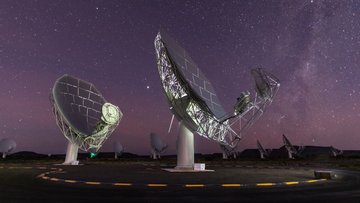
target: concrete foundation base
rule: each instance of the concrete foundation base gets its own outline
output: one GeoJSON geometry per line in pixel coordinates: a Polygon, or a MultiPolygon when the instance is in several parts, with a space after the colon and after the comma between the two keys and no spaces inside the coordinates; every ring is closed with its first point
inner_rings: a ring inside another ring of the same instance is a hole
{"type": "Polygon", "coordinates": [[[207,169],[203,170],[186,169],[170,168],[163,168],[165,169],[161,169],[169,172],[171,172],[186,173],[195,173],[210,172],[214,172],[214,170],[207,169]]]}

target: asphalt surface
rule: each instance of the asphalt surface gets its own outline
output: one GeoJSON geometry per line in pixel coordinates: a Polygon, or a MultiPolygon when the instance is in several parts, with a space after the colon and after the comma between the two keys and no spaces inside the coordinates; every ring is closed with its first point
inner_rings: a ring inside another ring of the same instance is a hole
{"type": "Polygon", "coordinates": [[[124,163],[114,162],[97,162],[75,167],[69,166],[55,166],[51,164],[43,164],[40,168],[35,164],[13,164],[1,165],[0,172],[0,202],[136,202],[341,202],[355,202],[360,203],[360,172],[333,170],[337,175],[337,179],[309,183],[305,181],[314,179],[312,166],[301,167],[277,166],[264,164],[260,166],[246,164],[222,165],[215,164],[207,166],[216,172],[198,173],[170,173],[160,169],[170,166],[155,162],[128,162],[124,163]],[[268,186],[257,186],[256,183],[281,183],[288,181],[298,181],[303,183],[292,185],[283,184],[268,186]],[[245,186],[235,187],[221,187],[225,183],[236,183],[245,184],[245,186]],[[134,183],[130,186],[113,186],[115,182],[134,183]],[[185,187],[186,184],[203,184],[203,187],[185,187]],[[149,187],[148,184],[168,184],[163,187],[149,187]],[[58,181],[37,177],[45,172],[48,177],[58,181]],[[69,180],[76,180],[81,182],[63,182],[56,179],[69,180]],[[85,182],[92,183],[102,183],[100,184],[85,184],[85,182]]]}

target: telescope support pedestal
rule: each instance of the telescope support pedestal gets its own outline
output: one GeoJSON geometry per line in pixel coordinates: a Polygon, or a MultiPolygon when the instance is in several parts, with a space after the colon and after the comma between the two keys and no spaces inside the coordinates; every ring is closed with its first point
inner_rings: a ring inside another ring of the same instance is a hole
{"type": "Polygon", "coordinates": [[[194,170],[194,136],[192,132],[182,123],[184,122],[180,122],[180,131],[177,140],[177,165],[175,169],[186,170],[194,170]]]}
{"type": "Polygon", "coordinates": [[[77,157],[78,155],[78,146],[76,144],[72,143],[69,141],[68,143],[66,155],[65,162],[64,161],[63,165],[78,165],[77,157]]]}

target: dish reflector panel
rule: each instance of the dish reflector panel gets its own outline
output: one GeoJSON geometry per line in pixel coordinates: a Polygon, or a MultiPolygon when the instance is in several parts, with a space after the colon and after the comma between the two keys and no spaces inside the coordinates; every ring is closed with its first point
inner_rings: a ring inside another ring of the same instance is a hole
{"type": "Polygon", "coordinates": [[[205,102],[208,108],[211,112],[213,114],[219,119],[226,116],[226,114],[213,87],[209,81],[206,77],[201,71],[185,50],[181,47],[172,39],[165,34],[163,32],[161,35],[161,39],[165,45],[166,48],[169,53],[170,60],[175,64],[177,69],[181,75],[184,80],[186,80],[187,85],[191,87],[191,93],[196,97],[198,97],[205,102]]]}

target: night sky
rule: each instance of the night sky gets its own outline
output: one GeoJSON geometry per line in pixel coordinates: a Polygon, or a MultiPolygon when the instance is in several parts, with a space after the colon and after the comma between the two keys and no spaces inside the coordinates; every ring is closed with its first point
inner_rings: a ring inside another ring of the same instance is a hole
{"type": "MultiPolygon", "coordinates": [[[[254,81],[250,74],[251,68],[262,67],[280,79],[281,87],[272,104],[239,144],[240,151],[246,148],[255,148],[258,138],[266,148],[280,147],[282,143],[281,135],[285,134],[296,145],[332,145],[340,149],[360,149],[360,66],[360,1],[341,0],[331,1],[305,0],[293,1],[244,0],[232,1],[137,0],[119,1],[30,1],[0,0],[0,138],[10,137],[18,143],[17,151],[27,150],[42,153],[65,153],[67,142],[56,125],[54,117],[50,109],[49,94],[56,79],[64,74],[70,74],[93,83],[108,101],[120,107],[124,116],[117,129],[100,151],[113,151],[113,141],[120,141],[128,152],[149,154],[149,133],[156,132],[170,145],[167,153],[174,153],[178,124],[173,125],[171,133],[167,133],[171,116],[161,85],[155,59],[154,38],[160,29],[165,31],[182,45],[212,83],[226,111],[230,113],[241,91],[254,88],[254,81]]],[[[195,151],[202,153],[221,152],[218,144],[195,135],[195,151]]]]}

